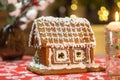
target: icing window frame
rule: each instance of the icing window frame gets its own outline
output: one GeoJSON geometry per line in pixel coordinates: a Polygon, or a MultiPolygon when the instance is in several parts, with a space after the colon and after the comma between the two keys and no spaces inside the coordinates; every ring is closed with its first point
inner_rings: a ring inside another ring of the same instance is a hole
{"type": "Polygon", "coordinates": [[[75,49],[74,52],[74,60],[77,61],[83,61],[85,57],[85,54],[84,50],[75,49]],[[80,56],[78,58],[77,55],[78,57],[77,53],[80,52],[80,56]]]}
{"type": "Polygon", "coordinates": [[[56,56],[54,57],[56,57],[56,61],[59,62],[67,62],[69,59],[68,51],[65,49],[56,49],[55,54],[56,52],[56,56]],[[65,57],[63,58],[61,58],[63,56],[65,57]],[[62,55],[62,54],[63,54],[64,55],[62,55]],[[60,55],[60,58],[59,57],[60,55]]]}

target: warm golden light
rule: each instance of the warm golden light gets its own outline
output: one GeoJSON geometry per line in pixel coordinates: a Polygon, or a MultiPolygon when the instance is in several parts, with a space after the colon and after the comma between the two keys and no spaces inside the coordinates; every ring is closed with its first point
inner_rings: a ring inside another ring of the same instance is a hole
{"type": "Polygon", "coordinates": [[[117,5],[120,9],[120,2],[117,2],[117,5]]]}
{"type": "Polygon", "coordinates": [[[101,6],[100,9],[99,11],[98,9],[98,13],[97,13],[99,17],[99,20],[102,21],[108,21],[109,12],[106,8],[105,6],[101,6]]]}
{"type": "Polygon", "coordinates": [[[76,18],[78,17],[74,14],[71,14],[70,17],[76,18]]]}
{"type": "Polygon", "coordinates": [[[78,8],[77,4],[72,4],[71,7],[72,10],[77,10],[77,6],[78,8]]]}
{"type": "Polygon", "coordinates": [[[115,21],[119,21],[119,14],[117,10],[115,13],[115,21]]]}

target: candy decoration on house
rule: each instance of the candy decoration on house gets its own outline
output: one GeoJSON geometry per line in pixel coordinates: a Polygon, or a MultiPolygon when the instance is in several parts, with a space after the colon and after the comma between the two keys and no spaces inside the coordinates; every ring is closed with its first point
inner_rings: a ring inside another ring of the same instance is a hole
{"type": "Polygon", "coordinates": [[[27,68],[29,70],[38,74],[58,74],[75,73],[91,71],[100,71],[104,70],[104,69],[94,62],[94,48],[96,44],[93,31],[88,20],[84,18],[71,18],[67,17],[63,18],[57,18],[49,16],[47,17],[42,16],[41,18],[35,19],[30,33],[29,40],[29,46],[34,48],[36,49],[36,53],[34,57],[33,62],[30,63],[27,68]]]}
{"type": "Polygon", "coordinates": [[[23,55],[25,51],[24,33],[23,32],[27,27],[28,23],[29,23],[34,20],[37,16],[38,15],[38,11],[42,11],[45,10],[48,5],[54,1],[55,0],[1,0],[0,3],[0,9],[3,10],[7,10],[8,12],[8,24],[4,26],[3,27],[0,31],[0,38],[1,36],[0,43],[0,54],[4,60],[9,59],[18,59],[22,58],[23,55]]]}

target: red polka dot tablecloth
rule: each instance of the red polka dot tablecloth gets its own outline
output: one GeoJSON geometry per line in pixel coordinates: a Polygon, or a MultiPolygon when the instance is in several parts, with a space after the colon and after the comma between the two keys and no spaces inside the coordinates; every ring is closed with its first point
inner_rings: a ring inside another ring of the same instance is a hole
{"type": "MultiPolygon", "coordinates": [[[[0,60],[0,80],[112,80],[107,77],[105,72],[93,72],[85,73],[73,74],[57,75],[38,75],[31,72],[26,69],[26,66],[31,62],[33,57],[31,56],[25,56],[21,59],[23,60],[9,61],[2,61],[1,57],[0,60]]],[[[95,62],[100,64],[100,65],[105,67],[105,59],[106,61],[105,57],[101,56],[95,56],[95,62]]]]}

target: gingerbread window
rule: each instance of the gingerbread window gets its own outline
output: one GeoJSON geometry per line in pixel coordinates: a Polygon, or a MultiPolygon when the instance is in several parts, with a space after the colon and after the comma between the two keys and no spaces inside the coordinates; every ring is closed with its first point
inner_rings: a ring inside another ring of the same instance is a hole
{"type": "Polygon", "coordinates": [[[56,56],[56,61],[59,62],[67,62],[69,60],[68,56],[68,52],[66,50],[62,49],[63,50],[59,49],[61,50],[56,50],[56,54],[55,58],[56,56]]]}
{"type": "Polygon", "coordinates": [[[81,61],[85,58],[84,54],[86,53],[82,50],[76,50],[78,49],[74,50],[74,57],[75,61],[81,61]]]}

